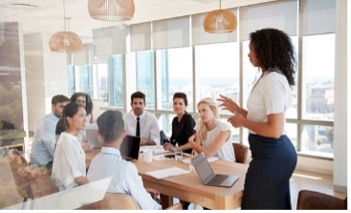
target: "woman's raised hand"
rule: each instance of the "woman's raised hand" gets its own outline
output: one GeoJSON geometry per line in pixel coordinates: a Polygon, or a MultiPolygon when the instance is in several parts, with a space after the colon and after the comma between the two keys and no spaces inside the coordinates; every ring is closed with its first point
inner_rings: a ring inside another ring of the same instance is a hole
{"type": "Polygon", "coordinates": [[[217,101],[221,102],[220,107],[223,107],[223,109],[227,110],[233,113],[235,113],[238,109],[238,105],[231,99],[223,95],[220,95],[220,98],[217,99],[217,101]]]}

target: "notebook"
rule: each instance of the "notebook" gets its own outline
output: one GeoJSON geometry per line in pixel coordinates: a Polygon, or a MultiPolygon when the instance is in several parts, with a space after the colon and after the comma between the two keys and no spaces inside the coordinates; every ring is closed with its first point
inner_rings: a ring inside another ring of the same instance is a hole
{"type": "Polygon", "coordinates": [[[138,137],[127,135],[126,135],[123,140],[120,147],[120,151],[122,158],[128,161],[131,161],[138,160],[140,148],[141,139],[138,137]]]}
{"type": "Polygon", "coordinates": [[[98,127],[96,123],[90,123],[86,125],[85,130],[87,140],[91,149],[96,148],[101,148],[103,143],[98,136],[98,127]]]}
{"type": "Polygon", "coordinates": [[[230,187],[237,181],[239,177],[234,175],[230,175],[216,174],[213,171],[204,153],[200,153],[199,155],[195,157],[191,160],[194,167],[197,173],[204,185],[217,186],[226,187],[230,187]]]}

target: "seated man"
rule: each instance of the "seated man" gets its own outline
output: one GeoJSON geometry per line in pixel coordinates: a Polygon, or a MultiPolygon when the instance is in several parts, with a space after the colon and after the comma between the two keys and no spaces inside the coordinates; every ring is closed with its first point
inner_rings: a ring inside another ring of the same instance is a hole
{"type": "Polygon", "coordinates": [[[54,150],[56,142],[56,136],[55,132],[57,123],[59,120],[61,118],[64,106],[69,103],[69,98],[63,95],[55,95],[52,99],[51,104],[52,102],[52,112],[44,117],[37,123],[33,139],[30,160],[31,158],[31,163],[40,166],[49,166],[53,163],[54,150]]]}
{"type": "Polygon", "coordinates": [[[160,133],[157,119],[155,115],[149,112],[144,110],[146,104],[145,101],[145,94],[139,91],[137,91],[131,95],[131,104],[132,110],[124,116],[124,122],[127,135],[136,136],[141,138],[141,145],[160,145],[160,133]]]}
{"type": "Polygon", "coordinates": [[[87,176],[90,183],[107,177],[113,177],[107,191],[109,193],[124,193],[132,196],[138,204],[141,209],[153,210],[156,209],[161,209],[161,206],[152,198],[156,198],[159,194],[159,192],[155,190],[148,190],[149,192],[144,188],[142,180],[138,173],[136,166],[132,163],[122,159],[119,149],[125,135],[123,117],[121,112],[117,111],[107,110],[98,117],[97,122],[100,137],[103,139],[103,145],[100,153],[94,157],[90,165],[87,176]]]}

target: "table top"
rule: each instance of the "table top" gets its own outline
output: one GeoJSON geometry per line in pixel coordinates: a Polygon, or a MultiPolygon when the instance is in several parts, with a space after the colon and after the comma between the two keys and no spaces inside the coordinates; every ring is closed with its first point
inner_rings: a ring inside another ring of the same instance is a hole
{"type": "MultiPolygon", "coordinates": [[[[144,161],[141,153],[138,161],[133,162],[136,166],[144,182],[144,187],[157,189],[162,194],[170,197],[174,197],[212,209],[233,209],[241,207],[241,201],[243,193],[245,177],[248,165],[228,161],[218,160],[209,163],[216,174],[221,174],[236,175],[240,178],[235,182],[233,186],[229,188],[225,187],[211,186],[207,186],[202,183],[196,172],[192,169],[193,171],[187,174],[169,177],[161,179],[157,179],[147,174],[148,172],[175,167],[187,170],[191,169],[191,164],[181,162],[173,159],[165,158],[162,160],[154,160],[149,163],[144,161]]],[[[93,149],[86,152],[86,158],[87,168],[88,168],[93,157],[100,152],[100,149],[93,149]]]]}

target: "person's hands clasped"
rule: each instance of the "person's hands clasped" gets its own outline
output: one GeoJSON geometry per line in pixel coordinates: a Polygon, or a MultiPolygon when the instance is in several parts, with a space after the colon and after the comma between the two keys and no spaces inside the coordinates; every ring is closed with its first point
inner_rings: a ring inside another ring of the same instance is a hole
{"type": "Polygon", "coordinates": [[[231,111],[229,112],[235,113],[238,109],[239,108],[237,104],[231,99],[223,95],[221,95],[219,96],[221,97],[216,100],[222,102],[219,106],[226,110],[231,111]]]}
{"type": "Polygon", "coordinates": [[[227,121],[232,124],[232,126],[236,128],[244,126],[243,125],[243,120],[245,119],[240,113],[234,112],[234,115],[228,118],[227,121]]]}
{"type": "Polygon", "coordinates": [[[163,147],[164,147],[164,150],[174,152],[176,151],[176,148],[170,143],[165,143],[163,147]]]}

